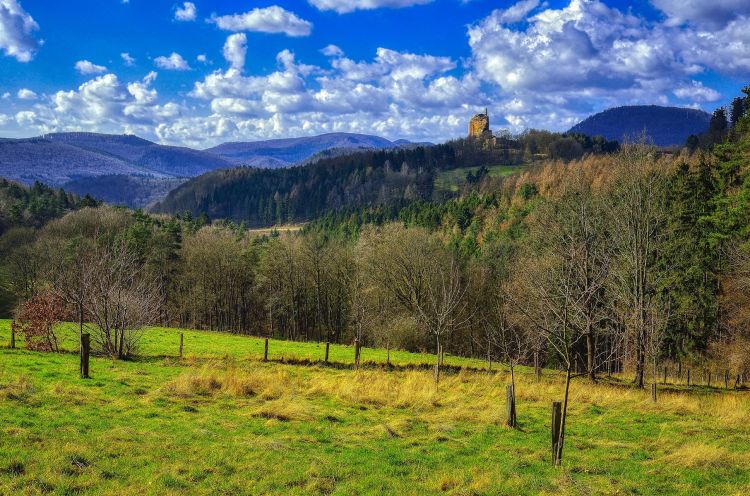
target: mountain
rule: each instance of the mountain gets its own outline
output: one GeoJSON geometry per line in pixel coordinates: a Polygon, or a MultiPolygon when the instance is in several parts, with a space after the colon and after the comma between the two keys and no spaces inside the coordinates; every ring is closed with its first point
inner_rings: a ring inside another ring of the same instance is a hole
{"type": "Polygon", "coordinates": [[[141,207],[161,198],[171,189],[185,180],[219,168],[232,167],[231,163],[224,158],[205,152],[188,148],[160,145],[132,135],[114,135],[77,133],[56,133],[28,139],[0,139],[0,176],[27,184],[38,181],[53,187],[61,186],[83,195],[87,193],[110,203],[124,204],[131,207],[141,207]]]}
{"type": "Polygon", "coordinates": [[[666,146],[683,145],[690,135],[698,135],[707,129],[710,121],[711,115],[703,111],[687,108],[652,106],[626,106],[609,109],[591,116],[571,128],[569,133],[581,133],[591,136],[603,136],[608,139],[622,142],[638,140],[643,132],[656,146],[666,146]]]}
{"type": "Polygon", "coordinates": [[[344,149],[354,151],[369,149],[379,149],[394,148],[402,145],[383,138],[369,135],[349,133],[331,133],[318,136],[280,139],[252,142],[235,142],[225,143],[204,151],[220,156],[237,165],[245,165],[264,168],[278,168],[292,165],[305,160],[320,152],[331,149],[344,149]]]}
{"type": "Polygon", "coordinates": [[[39,181],[51,186],[61,186],[67,182],[78,178],[109,174],[136,175],[150,174],[160,178],[166,175],[150,170],[112,155],[108,155],[63,143],[58,143],[42,138],[33,138],[29,139],[7,140],[0,141],[0,177],[28,184],[39,181]]]}
{"type": "Polygon", "coordinates": [[[217,155],[183,147],[160,145],[133,135],[111,135],[92,133],[57,133],[45,135],[44,138],[56,143],[61,143],[106,155],[116,157],[133,164],[146,171],[173,177],[193,177],[212,170],[229,167],[233,164],[217,155]]]}

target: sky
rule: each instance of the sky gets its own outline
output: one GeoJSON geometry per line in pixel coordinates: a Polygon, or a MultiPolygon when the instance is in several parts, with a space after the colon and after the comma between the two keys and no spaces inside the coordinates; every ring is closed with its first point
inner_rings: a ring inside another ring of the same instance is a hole
{"type": "Polygon", "coordinates": [[[506,129],[515,133],[532,128],[564,131],[588,115],[615,106],[635,104],[673,105],[711,110],[729,103],[750,80],[750,0],[558,0],[324,0],[266,1],[236,0],[179,2],[156,0],[0,0],[0,137],[28,137],[56,131],[85,131],[135,134],[161,143],[204,148],[223,142],[306,136],[330,132],[357,132],[397,139],[440,141],[467,134],[468,118],[488,107],[493,130],[506,129]]]}

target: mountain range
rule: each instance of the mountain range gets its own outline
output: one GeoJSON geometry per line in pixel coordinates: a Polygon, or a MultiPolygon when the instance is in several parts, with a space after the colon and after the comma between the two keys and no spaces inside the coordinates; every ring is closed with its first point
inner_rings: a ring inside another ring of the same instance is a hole
{"type": "Polygon", "coordinates": [[[603,136],[610,140],[616,140],[621,143],[638,141],[643,136],[654,145],[666,147],[671,146],[683,146],[690,135],[699,135],[708,129],[711,115],[703,111],[689,108],[667,107],[649,105],[647,106],[627,106],[612,108],[591,116],[571,128],[569,132],[585,134],[589,136],[603,136]]]}
{"type": "Polygon", "coordinates": [[[74,132],[47,134],[39,137],[23,139],[0,139],[0,177],[28,184],[38,181],[54,187],[61,187],[79,194],[89,194],[105,201],[135,207],[143,207],[164,197],[166,193],[186,180],[214,170],[229,168],[241,165],[262,168],[281,168],[314,158],[320,153],[344,154],[359,150],[393,148],[412,145],[405,140],[394,142],[375,136],[346,133],[332,133],[319,136],[251,142],[226,143],[206,150],[160,145],[136,136],[74,132]]]}

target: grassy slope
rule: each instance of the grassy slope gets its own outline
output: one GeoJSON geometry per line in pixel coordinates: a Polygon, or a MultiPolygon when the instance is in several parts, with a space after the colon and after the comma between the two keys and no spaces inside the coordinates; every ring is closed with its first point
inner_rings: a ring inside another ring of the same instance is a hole
{"type": "MultiPolygon", "coordinates": [[[[443,171],[439,173],[435,180],[435,189],[439,191],[446,191],[457,192],[466,182],[466,175],[470,172],[475,173],[481,167],[470,167],[466,168],[461,168],[443,171]]],[[[496,165],[488,167],[489,171],[488,176],[495,178],[508,176],[525,169],[527,165],[496,165]]]]}
{"type": "MultiPolygon", "coordinates": [[[[646,393],[616,386],[574,383],[564,468],[555,470],[549,463],[549,402],[560,397],[561,383],[550,373],[538,384],[522,370],[517,388],[520,430],[510,430],[502,425],[504,386],[508,375],[465,372],[446,376],[437,392],[428,371],[351,370],[259,362],[261,341],[212,333],[186,332],[186,358],[172,358],[178,342],[176,330],[155,329],[144,336],[145,359],[132,363],[93,358],[91,380],[78,380],[76,354],[43,354],[0,348],[0,494],[345,494],[747,494],[750,489],[750,427],[747,423],[750,403],[743,393],[662,393],[659,404],[651,404],[646,393]]],[[[290,357],[318,358],[322,348],[308,344],[272,342],[271,347],[290,357]]],[[[394,353],[393,360],[403,364],[428,361],[430,356],[394,353]]],[[[332,347],[332,358],[350,362],[351,347],[332,347]]],[[[8,341],[8,321],[0,321],[0,344],[8,341]]],[[[377,359],[383,351],[365,350],[363,357],[377,359]]],[[[65,330],[67,347],[76,342],[65,330]]]]}

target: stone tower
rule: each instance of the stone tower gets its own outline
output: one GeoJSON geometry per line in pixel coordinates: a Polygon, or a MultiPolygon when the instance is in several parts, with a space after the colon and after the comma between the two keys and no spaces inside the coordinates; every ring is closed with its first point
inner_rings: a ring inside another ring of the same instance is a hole
{"type": "Polygon", "coordinates": [[[477,114],[472,117],[469,123],[469,138],[477,138],[488,137],[492,135],[490,128],[489,116],[486,108],[484,114],[477,114]]]}

